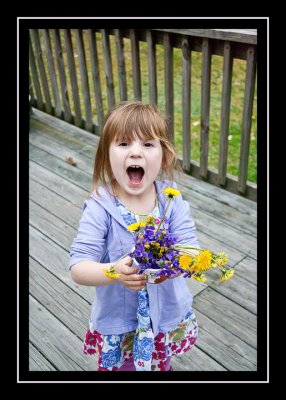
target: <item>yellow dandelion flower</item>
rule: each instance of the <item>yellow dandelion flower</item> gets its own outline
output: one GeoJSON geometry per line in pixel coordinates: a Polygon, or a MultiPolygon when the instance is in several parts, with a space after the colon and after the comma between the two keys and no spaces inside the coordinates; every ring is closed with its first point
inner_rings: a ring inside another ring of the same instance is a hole
{"type": "Polygon", "coordinates": [[[139,230],[139,229],[141,225],[141,223],[139,222],[135,222],[137,223],[134,223],[128,226],[127,229],[129,231],[135,231],[139,230]]]}
{"type": "Polygon", "coordinates": [[[215,259],[217,265],[221,266],[227,264],[228,260],[228,258],[227,254],[223,252],[219,252],[217,255],[216,261],[215,259]]]}
{"type": "Polygon", "coordinates": [[[234,274],[234,269],[230,269],[223,268],[221,269],[222,273],[222,276],[221,274],[220,280],[225,281],[229,280],[234,274]]]}
{"type": "Polygon", "coordinates": [[[154,216],[150,216],[146,218],[145,225],[152,224],[154,221],[154,216]]]}
{"type": "Polygon", "coordinates": [[[119,278],[121,274],[116,273],[113,266],[109,270],[105,269],[103,269],[103,273],[106,274],[104,275],[112,279],[117,279],[119,278]]]}
{"type": "Polygon", "coordinates": [[[171,199],[180,195],[180,191],[172,188],[167,188],[163,190],[164,193],[168,198],[172,198],[171,199]]]}
{"type": "Polygon", "coordinates": [[[145,249],[149,249],[150,247],[151,246],[147,243],[145,243],[144,246],[145,249]]]}
{"type": "Polygon", "coordinates": [[[190,267],[190,272],[194,272],[197,273],[200,271],[200,266],[195,263],[190,267]]]}
{"type": "Polygon", "coordinates": [[[203,271],[207,270],[211,267],[212,259],[212,253],[208,250],[203,250],[197,255],[195,259],[194,270],[197,271],[203,271]]]}
{"type": "Polygon", "coordinates": [[[205,275],[200,273],[196,273],[198,274],[194,274],[193,273],[192,278],[198,281],[203,283],[207,281],[205,280],[207,280],[205,275]]]}
{"type": "Polygon", "coordinates": [[[191,264],[192,260],[192,257],[191,256],[187,254],[184,254],[180,256],[179,260],[179,264],[182,269],[187,270],[191,264]]]}

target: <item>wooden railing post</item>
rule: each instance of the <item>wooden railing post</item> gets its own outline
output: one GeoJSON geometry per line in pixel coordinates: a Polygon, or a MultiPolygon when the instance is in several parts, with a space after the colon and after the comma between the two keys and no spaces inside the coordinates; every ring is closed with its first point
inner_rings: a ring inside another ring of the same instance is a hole
{"type": "Polygon", "coordinates": [[[76,46],[79,59],[80,74],[82,83],[85,111],[86,129],[91,132],[93,132],[93,124],[92,113],[91,102],[89,82],[87,69],[85,51],[83,39],[83,34],[81,29],[76,29],[76,46]]]}
{"type": "Polygon", "coordinates": [[[226,41],[224,45],[224,54],[223,77],[222,91],[221,112],[220,137],[220,146],[218,174],[218,183],[223,186],[225,186],[226,182],[227,165],[228,147],[229,123],[230,111],[231,89],[232,72],[233,60],[231,52],[231,43],[226,41]]]}
{"type": "Polygon", "coordinates": [[[138,42],[136,31],[133,29],[131,29],[130,32],[131,45],[132,61],[132,72],[133,82],[134,94],[134,98],[138,100],[141,100],[142,96],[141,87],[141,81],[140,62],[139,41],[138,42]]]}
{"type": "Polygon", "coordinates": [[[149,100],[151,104],[157,104],[157,83],[156,62],[156,47],[154,39],[151,30],[147,30],[146,35],[148,47],[148,64],[149,86],[149,100]]]}
{"type": "Polygon", "coordinates": [[[173,48],[171,45],[170,36],[168,33],[164,33],[164,54],[165,76],[165,109],[169,122],[170,139],[173,144],[174,142],[174,98],[173,75],[173,48]]]}
{"type": "Polygon", "coordinates": [[[37,69],[35,59],[34,53],[31,41],[31,37],[29,35],[29,61],[32,75],[32,79],[36,94],[37,98],[37,106],[40,110],[44,110],[43,98],[42,95],[39,78],[37,69]]]}
{"type": "Polygon", "coordinates": [[[247,51],[247,61],[246,74],[245,85],[244,106],[243,110],[242,131],[241,143],[240,152],[240,165],[238,181],[238,191],[243,194],[245,194],[246,190],[247,173],[248,169],[248,164],[250,141],[250,137],[252,118],[253,101],[254,95],[254,90],[256,70],[256,54],[254,46],[250,46],[247,51]]]}
{"type": "Polygon", "coordinates": [[[191,117],[191,60],[191,54],[189,42],[188,38],[184,37],[182,40],[182,74],[183,72],[182,81],[183,86],[182,89],[182,108],[183,116],[182,114],[183,152],[183,169],[188,172],[190,171],[191,145],[190,127],[191,117]]]}
{"type": "Polygon", "coordinates": [[[62,116],[62,110],[60,98],[58,85],[56,77],[56,73],[53,54],[52,55],[52,50],[50,37],[48,29],[43,29],[43,37],[47,56],[48,68],[51,82],[52,92],[54,97],[55,111],[55,116],[59,117],[60,119],[62,116]]]}
{"type": "Polygon", "coordinates": [[[96,33],[92,29],[88,29],[88,34],[90,50],[92,73],[94,88],[96,104],[98,123],[99,128],[99,132],[101,132],[103,127],[104,121],[104,116],[102,100],[102,96],[100,80],[100,72],[98,58],[97,46],[96,37],[96,33]]]}
{"type": "Polygon", "coordinates": [[[42,51],[39,36],[39,31],[35,29],[31,29],[32,34],[35,48],[35,53],[39,71],[45,99],[45,104],[46,112],[50,114],[53,114],[49,87],[46,73],[42,55],[42,51]]]}
{"type": "Polygon", "coordinates": [[[71,84],[75,113],[75,125],[82,128],[84,124],[83,123],[81,109],[79,94],[78,84],[74,57],[74,53],[72,44],[72,40],[71,33],[69,29],[64,29],[64,35],[65,43],[67,54],[68,65],[71,84]]]}
{"type": "Polygon", "coordinates": [[[211,73],[211,48],[209,39],[203,39],[202,46],[202,77],[201,100],[201,122],[200,161],[200,176],[205,179],[207,179],[208,171],[208,156],[209,134],[209,125],[210,103],[210,95],[211,73]]]}
{"type": "Polygon", "coordinates": [[[58,29],[53,29],[52,32],[55,46],[56,54],[56,58],[58,69],[60,81],[61,92],[62,96],[62,100],[64,108],[64,117],[67,122],[72,122],[72,117],[69,100],[67,83],[64,63],[62,51],[62,47],[60,37],[60,33],[58,29]]]}
{"type": "Polygon", "coordinates": [[[121,31],[119,29],[115,29],[116,52],[117,56],[118,66],[118,78],[119,86],[120,100],[123,101],[127,100],[127,92],[126,71],[125,66],[124,47],[124,43],[121,31]]]}
{"type": "Polygon", "coordinates": [[[106,79],[108,106],[110,109],[115,103],[114,84],[113,77],[112,64],[110,46],[110,42],[108,34],[103,28],[101,31],[104,57],[104,66],[106,79]]]}

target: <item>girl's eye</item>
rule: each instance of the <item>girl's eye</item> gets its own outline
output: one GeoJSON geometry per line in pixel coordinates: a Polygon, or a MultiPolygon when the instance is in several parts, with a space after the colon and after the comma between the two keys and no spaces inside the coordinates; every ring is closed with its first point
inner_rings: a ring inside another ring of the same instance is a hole
{"type": "Polygon", "coordinates": [[[153,147],[154,145],[152,143],[148,142],[143,145],[146,147],[153,147]]]}
{"type": "Polygon", "coordinates": [[[125,147],[128,146],[128,142],[122,142],[118,144],[120,145],[119,146],[125,147]]]}

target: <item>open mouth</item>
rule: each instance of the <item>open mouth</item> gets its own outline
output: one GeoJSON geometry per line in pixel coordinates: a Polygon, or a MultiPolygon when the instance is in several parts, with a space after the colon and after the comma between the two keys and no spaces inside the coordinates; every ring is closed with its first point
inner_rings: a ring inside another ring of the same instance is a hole
{"type": "Polygon", "coordinates": [[[140,184],[143,178],[144,174],[145,173],[143,168],[140,166],[136,165],[132,165],[127,168],[127,173],[132,184],[136,185],[140,184]]]}

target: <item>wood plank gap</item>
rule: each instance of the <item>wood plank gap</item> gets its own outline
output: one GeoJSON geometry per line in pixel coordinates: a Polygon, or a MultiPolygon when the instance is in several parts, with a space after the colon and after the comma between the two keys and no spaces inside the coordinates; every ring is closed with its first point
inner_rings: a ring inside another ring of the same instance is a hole
{"type": "MultiPolygon", "coordinates": [[[[89,308],[90,307],[92,306],[92,302],[90,301],[85,297],[78,292],[74,290],[74,288],[68,285],[55,274],[50,270],[45,267],[40,261],[36,259],[31,255],[29,255],[29,258],[33,260],[33,261],[37,263],[49,273],[55,277],[57,279],[63,284],[77,296],[78,296],[84,301],[88,304],[89,308]]],[[[34,298],[46,309],[53,315],[55,316],[51,311],[47,309],[45,305],[43,304],[29,292],[30,295],[34,298]]],[[[75,333],[69,329],[74,335],[75,333]]],[[[78,338],[82,339],[81,337],[78,338]]]]}
{"type": "MultiPolygon", "coordinates": [[[[48,369],[50,370],[53,370],[58,371],[57,367],[53,364],[51,360],[50,360],[43,354],[38,346],[30,340],[29,341],[29,358],[31,361],[31,349],[32,351],[32,352],[40,354],[40,355],[49,366],[52,366],[48,369]]],[[[46,371],[47,369],[31,369],[29,364],[29,371],[35,371],[42,370],[46,371]]],[[[35,360],[34,359],[35,364],[37,364],[39,368],[40,367],[39,363],[35,360]]]]}
{"type": "Polygon", "coordinates": [[[227,368],[218,360],[214,358],[212,354],[211,354],[202,346],[200,346],[197,342],[196,346],[199,350],[203,351],[210,359],[218,364],[222,367],[227,370],[227,368]]]}
{"type": "MultiPolygon", "coordinates": [[[[75,229],[76,231],[76,228],[70,224],[65,220],[59,217],[58,215],[53,213],[31,198],[28,198],[31,200],[37,205],[43,209],[47,212],[48,212],[55,217],[56,217],[61,221],[63,222],[71,228],[75,229]]],[[[38,228],[31,223],[30,224],[30,225],[37,229],[40,233],[41,232],[38,228]]],[[[57,242],[54,243],[58,244],[57,242]]]]}
{"type": "MultiPolygon", "coordinates": [[[[219,242],[223,244],[221,245],[224,246],[226,244],[229,248],[237,251],[239,249],[230,244],[231,243],[225,243],[222,238],[218,238],[218,237],[208,233],[206,233],[206,231],[198,227],[196,222],[196,231],[202,233],[206,234],[212,239],[214,239],[219,242]]],[[[239,248],[240,252],[242,253],[246,256],[251,258],[256,261],[258,260],[254,257],[254,256],[249,253],[247,253],[244,251],[240,249],[239,248]]],[[[198,219],[199,218],[194,219],[197,221],[198,219]]]]}
{"type": "Polygon", "coordinates": [[[215,323],[217,323],[221,314],[220,325],[221,328],[233,334],[253,348],[257,350],[257,316],[244,309],[239,305],[235,304],[228,298],[226,303],[219,293],[219,300],[214,304],[214,299],[218,298],[218,294],[209,287],[208,290],[212,292],[207,293],[203,292],[194,299],[194,307],[200,325],[203,322],[200,322],[199,313],[208,318],[215,323]],[[227,307],[224,313],[222,315],[220,307],[223,303],[225,307],[227,307]],[[233,314],[231,307],[235,309],[233,314]]]}
{"type": "MultiPolygon", "coordinates": [[[[84,339],[83,338],[78,336],[74,331],[72,331],[68,325],[49,309],[46,306],[40,299],[35,297],[32,293],[29,292],[29,296],[35,300],[38,303],[52,316],[63,326],[73,335],[80,340],[84,339]]],[[[55,346],[59,351],[61,349],[55,346]]],[[[71,359],[68,355],[66,356],[70,359],[71,359]]],[[[47,271],[50,272],[51,274],[51,271],[47,271]]],[[[63,283],[62,280],[61,282],[63,283]]]]}
{"type": "MultiPolygon", "coordinates": [[[[248,308],[247,308],[243,305],[239,303],[233,299],[231,299],[231,301],[245,310],[249,312],[256,317],[257,317],[257,314],[252,311],[248,308]]],[[[214,286],[210,284],[209,287],[210,288],[218,294],[229,300],[230,300],[228,296],[217,290],[216,290],[215,286],[214,286]]]]}
{"type": "MultiPolygon", "coordinates": [[[[230,353],[235,352],[238,358],[240,357],[247,360],[247,362],[250,362],[252,366],[257,367],[257,349],[245,342],[241,340],[240,335],[235,335],[230,331],[226,329],[218,324],[218,320],[214,321],[198,311],[196,315],[199,321],[201,319],[201,330],[208,335],[214,338],[218,339],[219,343],[224,345],[230,349],[230,353]]],[[[234,359],[236,358],[234,353],[234,359]]]]}
{"type": "MultiPolygon", "coordinates": [[[[67,176],[60,175],[56,170],[50,168],[45,164],[39,162],[39,161],[32,158],[31,160],[37,164],[43,167],[43,166],[48,170],[58,176],[65,179],[67,181],[81,189],[85,190],[85,191],[89,192],[86,187],[81,182],[79,183],[73,179],[72,179],[67,176]]],[[[86,179],[91,179],[91,177],[89,175],[85,174],[81,171],[74,171],[76,172],[80,172],[80,173],[85,175],[86,179]]],[[[62,160],[61,160],[63,164],[67,164],[62,160]]],[[[72,166],[71,168],[73,168],[72,166]]]]}
{"type": "MultiPolygon", "coordinates": [[[[30,176],[30,180],[37,183],[38,184],[45,188],[59,197],[69,202],[71,205],[76,207],[82,210],[82,206],[76,204],[72,202],[67,198],[63,196],[63,195],[58,192],[57,192],[51,188],[47,186],[46,186],[44,182],[40,182],[36,180],[35,180],[31,177],[30,176]]],[[[39,205],[41,204],[36,203],[39,205]]],[[[32,197],[31,200],[33,200],[32,197]]],[[[56,214],[55,216],[57,216],[56,214]]]]}

